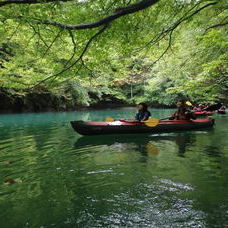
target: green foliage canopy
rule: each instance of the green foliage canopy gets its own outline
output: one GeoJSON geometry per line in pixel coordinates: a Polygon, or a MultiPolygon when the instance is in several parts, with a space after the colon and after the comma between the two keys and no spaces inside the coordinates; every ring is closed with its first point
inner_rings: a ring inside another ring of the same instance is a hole
{"type": "Polygon", "coordinates": [[[110,94],[121,99],[132,102],[146,101],[151,103],[170,104],[180,95],[185,96],[196,102],[214,102],[221,99],[226,99],[228,86],[228,52],[227,29],[228,19],[227,15],[228,3],[224,0],[217,1],[197,0],[164,0],[156,1],[148,8],[119,18],[97,28],[78,30],[69,30],[63,25],[76,25],[99,20],[122,10],[123,7],[128,7],[139,2],[132,0],[98,0],[94,1],[87,0],[83,1],[42,1],[38,4],[31,4],[38,1],[31,1],[26,4],[6,4],[0,8],[0,87],[23,89],[28,88],[32,89],[41,86],[60,93],[70,90],[74,94],[77,89],[81,95],[81,100],[85,99],[84,103],[90,103],[88,92],[96,92],[99,96],[103,93],[110,94]],[[57,22],[64,26],[57,26],[52,22],[57,22]]]}

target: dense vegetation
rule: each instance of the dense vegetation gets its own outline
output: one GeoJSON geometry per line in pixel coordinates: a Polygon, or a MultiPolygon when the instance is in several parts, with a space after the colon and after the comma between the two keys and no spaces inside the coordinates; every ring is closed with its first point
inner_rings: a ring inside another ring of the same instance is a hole
{"type": "Polygon", "coordinates": [[[69,103],[68,107],[73,107],[77,104],[84,105],[96,104],[100,101],[124,102],[133,104],[142,100],[154,104],[161,104],[170,105],[180,96],[185,96],[193,102],[215,102],[219,100],[227,102],[228,92],[228,16],[228,2],[224,0],[143,0],[139,1],[131,0],[43,0],[0,0],[0,7],[0,97],[13,97],[14,101],[19,98],[29,106],[31,97],[38,98],[34,103],[39,103],[43,99],[36,94],[48,94],[57,106],[63,103],[69,103]]]}

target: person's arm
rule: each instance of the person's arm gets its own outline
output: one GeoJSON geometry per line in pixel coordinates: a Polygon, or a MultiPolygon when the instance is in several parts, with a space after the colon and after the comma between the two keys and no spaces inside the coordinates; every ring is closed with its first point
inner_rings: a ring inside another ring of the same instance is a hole
{"type": "Polygon", "coordinates": [[[138,112],[135,116],[135,120],[139,121],[139,114],[138,112]]]}
{"type": "Polygon", "coordinates": [[[196,115],[192,112],[190,111],[186,111],[188,112],[185,112],[186,119],[191,120],[192,119],[196,119],[196,115]]]}
{"type": "Polygon", "coordinates": [[[145,112],[143,119],[140,121],[145,121],[149,119],[150,115],[151,115],[150,112],[145,112]]]}
{"type": "Polygon", "coordinates": [[[174,120],[176,116],[176,112],[174,113],[173,114],[173,115],[169,117],[169,120],[174,120]]]}
{"type": "Polygon", "coordinates": [[[194,120],[196,119],[196,115],[192,112],[191,113],[191,119],[195,119],[194,120]]]}

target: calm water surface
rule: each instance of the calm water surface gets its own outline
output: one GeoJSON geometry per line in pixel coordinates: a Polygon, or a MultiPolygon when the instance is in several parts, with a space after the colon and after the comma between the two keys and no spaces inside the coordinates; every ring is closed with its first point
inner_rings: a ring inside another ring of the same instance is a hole
{"type": "MultiPolygon", "coordinates": [[[[27,227],[185,227],[228,227],[228,116],[215,115],[216,123],[214,129],[209,130],[153,135],[90,136],[84,137],[79,135],[73,131],[69,123],[70,120],[102,120],[106,117],[123,118],[134,116],[135,110],[84,111],[77,112],[0,115],[0,228],[27,227]],[[15,178],[17,183],[11,184],[2,183],[8,178],[15,178]]],[[[153,115],[160,118],[168,116],[171,110],[153,110],[153,115]]]]}

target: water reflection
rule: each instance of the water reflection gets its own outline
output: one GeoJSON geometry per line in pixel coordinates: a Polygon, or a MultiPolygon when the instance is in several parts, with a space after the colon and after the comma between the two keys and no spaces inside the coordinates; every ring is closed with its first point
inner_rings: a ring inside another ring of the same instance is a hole
{"type": "Polygon", "coordinates": [[[188,147],[194,144],[196,138],[195,134],[177,133],[165,133],[167,134],[149,135],[119,135],[89,136],[85,136],[78,138],[74,145],[74,148],[77,149],[90,146],[110,146],[121,147],[123,152],[130,148],[128,147],[133,147],[144,156],[152,155],[156,156],[159,155],[160,151],[159,145],[155,145],[159,143],[163,144],[164,141],[174,143],[174,145],[177,145],[177,156],[184,157],[188,147]]]}
{"type": "MultiPolygon", "coordinates": [[[[4,116],[5,120],[0,115],[0,182],[1,209],[0,218],[0,227],[52,227],[127,227],[228,227],[228,184],[227,180],[228,172],[228,162],[227,119],[218,117],[214,130],[205,131],[198,131],[152,135],[125,135],[91,136],[82,137],[74,132],[69,124],[70,120],[86,118],[97,120],[102,120],[108,116],[129,115],[128,110],[125,114],[118,111],[112,113],[101,111],[93,112],[23,115],[4,116]],[[8,185],[2,183],[8,178],[20,178],[22,182],[8,185]]],[[[158,115],[168,116],[163,111],[158,115]]]]}
{"type": "Polygon", "coordinates": [[[194,143],[196,139],[195,135],[191,134],[189,135],[177,135],[174,140],[175,140],[175,141],[178,146],[178,156],[183,157],[185,156],[186,151],[187,147],[193,144],[194,144],[194,143]]]}
{"type": "Polygon", "coordinates": [[[206,152],[208,156],[213,157],[221,157],[222,156],[222,152],[221,152],[220,148],[214,145],[210,145],[210,146],[205,147],[205,152],[206,152]]]}

